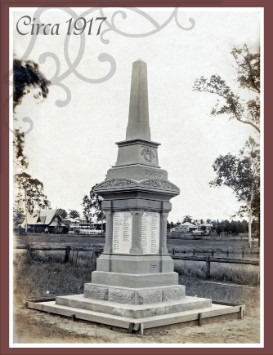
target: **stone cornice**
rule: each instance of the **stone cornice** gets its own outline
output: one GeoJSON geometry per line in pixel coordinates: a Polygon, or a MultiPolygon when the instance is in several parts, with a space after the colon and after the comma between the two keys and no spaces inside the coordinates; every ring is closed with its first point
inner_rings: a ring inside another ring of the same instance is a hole
{"type": "Polygon", "coordinates": [[[142,144],[147,145],[153,147],[157,147],[162,144],[155,142],[142,139],[133,139],[131,140],[126,140],[118,142],[115,143],[120,147],[123,146],[125,146],[137,144],[142,144]]]}
{"type": "Polygon", "coordinates": [[[96,185],[95,190],[98,193],[106,191],[112,192],[113,191],[117,191],[140,190],[147,190],[155,192],[157,191],[160,192],[173,193],[176,195],[180,193],[180,191],[178,187],[172,183],[166,180],[160,179],[148,179],[137,181],[132,179],[120,178],[113,179],[107,180],[101,183],[96,185]]]}

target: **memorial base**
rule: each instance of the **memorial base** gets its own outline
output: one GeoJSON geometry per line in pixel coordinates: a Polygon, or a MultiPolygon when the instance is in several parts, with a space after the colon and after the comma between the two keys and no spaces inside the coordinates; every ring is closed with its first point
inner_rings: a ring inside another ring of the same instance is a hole
{"type": "Polygon", "coordinates": [[[120,255],[102,254],[98,261],[97,270],[92,273],[92,282],[84,284],[84,294],[76,295],[58,296],[55,301],[34,303],[29,301],[28,307],[51,313],[108,325],[143,332],[143,329],[179,323],[199,322],[213,320],[221,320],[225,317],[241,318],[243,314],[244,306],[232,306],[212,304],[211,299],[186,296],[185,291],[185,286],[178,284],[178,274],[173,271],[173,260],[167,255],[120,255]],[[143,268],[151,271],[145,274],[143,268]],[[123,272],[117,272],[120,268],[123,272]],[[107,271],[111,269],[116,271],[107,271]]]}
{"type": "Polygon", "coordinates": [[[74,295],[69,296],[58,297],[56,301],[36,302],[27,302],[28,308],[46,312],[52,314],[70,317],[74,320],[76,319],[98,323],[114,327],[127,329],[129,332],[136,331],[143,333],[145,329],[181,323],[185,325],[201,325],[209,322],[222,321],[228,319],[243,319],[245,305],[234,306],[210,303],[210,300],[194,297],[187,296],[179,302],[168,302],[164,304],[160,303],[149,305],[128,306],[106,301],[87,300],[83,295],[74,295]]]}

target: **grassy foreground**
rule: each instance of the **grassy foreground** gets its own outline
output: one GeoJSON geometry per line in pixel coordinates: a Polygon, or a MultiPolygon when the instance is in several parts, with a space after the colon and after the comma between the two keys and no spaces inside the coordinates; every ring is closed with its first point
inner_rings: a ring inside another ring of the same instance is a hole
{"type": "MultiPolygon", "coordinates": [[[[259,286],[260,279],[259,275],[260,275],[259,267],[251,265],[244,265],[215,263],[211,263],[211,276],[210,280],[221,282],[228,282],[237,284],[242,285],[255,286],[259,286]]],[[[186,277],[194,277],[202,280],[206,280],[206,267],[205,262],[195,261],[185,261],[175,260],[175,271],[185,278],[186,277]]]]}
{"type": "Polygon", "coordinates": [[[78,255],[73,258],[73,256],[67,263],[63,263],[63,253],[54,253],[53,255],[48,253],[32,253],[31,259],[26,253],[14,255],[14,294],[18,300],[49,298],[57,295],[76,294],[83,293],[83,287],[85,282],[90,282],[91,278],[91,272],[95,270],[96,258],[92,253],[82,256],[78,255]]]}

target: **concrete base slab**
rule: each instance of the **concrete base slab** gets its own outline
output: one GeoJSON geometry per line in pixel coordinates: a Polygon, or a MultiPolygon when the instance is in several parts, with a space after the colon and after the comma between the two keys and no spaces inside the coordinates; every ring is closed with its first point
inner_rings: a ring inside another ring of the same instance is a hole
{"type": "Polygon", "coordinates": [[[138,319],[130,317],[120,316],[75,307],[71,307],[59,304],[54,301],[47,301],[45,302],[27,302],[27,307],[31,309],[47,312],[53,314],[60,315],[82,320],[103,324],[120,328],[128,329],[128,331],[140,331],[143,335],[144,329],[145,329],[181,323],[187,324],[192,323],[201,325],[210,321],[221,321],[225,318],[243,318],[245,306],[243,305],[233,306],[218,304],[213,304],[209,307],[167,314],[138,318],[138,319]]]}

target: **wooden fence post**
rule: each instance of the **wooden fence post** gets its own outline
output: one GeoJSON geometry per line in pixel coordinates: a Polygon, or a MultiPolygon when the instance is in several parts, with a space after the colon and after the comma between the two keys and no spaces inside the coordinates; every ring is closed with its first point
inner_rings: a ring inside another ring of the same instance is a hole
{"type": "Polygon", "coordinates": [[[93,263],[93,266],[92,266],[95,271],[97,268],[97,259],[100,255],[101,254],[99,249],[96,246],[93,250],[92,248],[91,255],[91,259],[93,263]]]}
{"type": "Polygon", "coordinates": [[[202,326],[202,313],[198,313],[198,325],[201,326],[202,326]]]}
{"type": "Polygon", "coordinates": [[[67,246],[65,250],[64,263],[66,263],[70,260],[69,259],[71,248],[70,246],[67,246]]]}
{"type": "Polygon", "coordinates": [[[79,252],[79,248],[76,248],[76,259],[74,264],[76,267],[77,264],[79,252]]]}
{"type": "Polygon", "coordinates": [[[31,263],[32,259],[32,253],[31,246],[29,245],[27,245],[27,262],[30,263],[31,263]]]}
{"type": "Polygon", "coordinates": [[[208,256],[206,260],[206,278],[210,279],[210,256],[208,256]]]}

